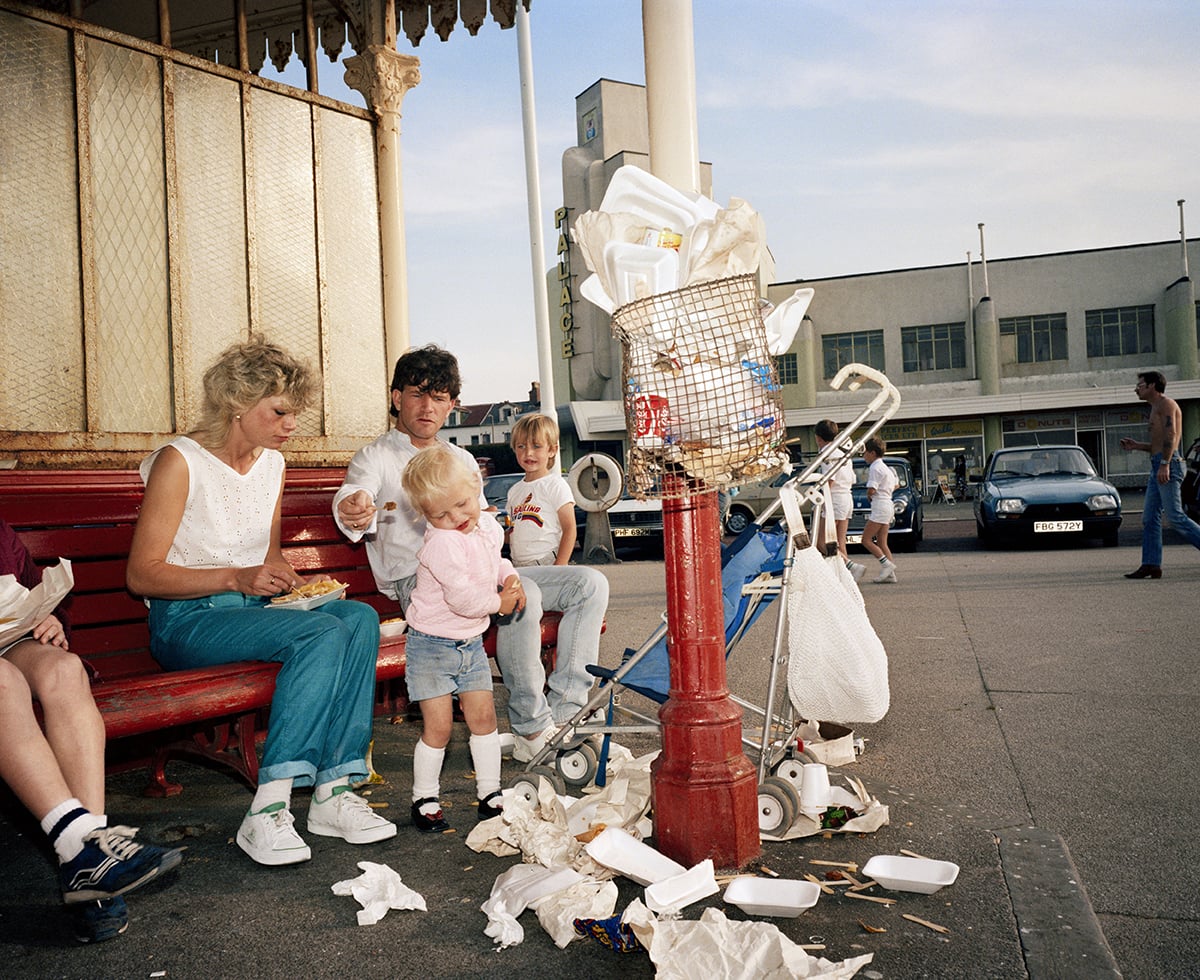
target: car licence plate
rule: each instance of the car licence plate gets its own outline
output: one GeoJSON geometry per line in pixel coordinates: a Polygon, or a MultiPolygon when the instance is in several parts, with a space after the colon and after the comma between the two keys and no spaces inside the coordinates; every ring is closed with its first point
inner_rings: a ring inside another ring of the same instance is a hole
{"type": "Polygon", "coordinates": [[[612,527],[611,531],[614,537],[633,537],[650,536],[658,532],[654,529],[641,527],[612,527]]]}
{"type": "Polygon", "coordinates": [[[862,544],[862,534],[848,534],[846,538],[847,544],[862,544]]]}
{"type": "Polygon", "coordinates": [[[1082,520],[1061,520],[1057,521],[1039,521],[1034,523],[1034,533],[1057,532],[1079,532],[1083,530],[1083,524],[1082,520]]]}

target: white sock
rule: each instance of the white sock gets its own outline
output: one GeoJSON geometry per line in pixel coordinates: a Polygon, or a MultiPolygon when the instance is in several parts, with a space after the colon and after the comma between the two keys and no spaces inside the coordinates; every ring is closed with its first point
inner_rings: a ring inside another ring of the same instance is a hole
{"type": "Polygon", "coordinates": [[[493,793],[500,790],[501,782],[501,759],[500,738],[497,729],[485,735],[471,735],[469,741],[470,751],[476,773],[477,795],[478,800],[484,800],[493,793]]]}
{"type": "MultiPolygon", "coordinates": [[[[420,738],[414,750],[413,765],[414,776],[412,796],[413,802],[426,798],[440,799],[440,775],[446,748],[432,748],[420,738]]],[[[441,807],[428,805],[432,812],[441,807]]]]}
{"type": "Polygon", "coordinates": [[[81,852],[85,835],[96,829],[107,825],[106,815],[98,815],[86,810],[77,798],[69,798],[53,808],[40,822],[43,830],[50,839],[61,864],[71,860],[81,852]],[[67,816],[71,818],[59,826],[67,816]]]}
{"type": "Polygon", "coordinates": [[[286,807],[290,807],[290,799],[293,782],[292,778],[285,778],[262,783],[258,786],[250,807],[250,813],[258,813],[268,806],[282,802],[286,807]]]}
{"type": "Polygon", "coordinates": [[[318,804],[328,802],[332,797],[338,787],[349,787],[349,776],[344,776],[339,778],[318,786],[314,789],[313,798],[313,802],[318,804]]]}

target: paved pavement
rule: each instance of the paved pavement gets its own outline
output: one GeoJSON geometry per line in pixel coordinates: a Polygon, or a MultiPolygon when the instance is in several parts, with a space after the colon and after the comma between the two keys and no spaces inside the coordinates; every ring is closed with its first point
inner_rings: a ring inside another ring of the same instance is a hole
{"type": "MultiPolygon", "coordinates": [[[[899,583],[864,587],[868,611],[889,652],[893,706],[882,723],[858,728],[867,750],[847,771],[860,776],[891,809],[891,823],[872,835],[763,844],[762,862],[787,877],[823,870],[811,860],[858,861],[903,848],[960,865],[958,882],[933,896],[901,895],[893,908],[827,895],[800,918],[771,920],[793,941],[823,941],[832,960],[873,952],[865,977],[1200,977],[1200,897],[1193,815],[1200,811],[1200,732],[1193,718],[1199,690],[1190,625],[1200,578],[1200,553],[1179,543],[1167,547],[1163,580],[1130,582],[1120,574],[1136,566],[1137,516],[1131,516],[1118,549],[1091,545],[983,552],[976,544],[968,506],[930,513],[926,542],[916,554],[899,556],[899,583]],[[949,928],[943,935],[901,918],[904,911],[949,928]]],[[[376,725],[376,766],[389,780],[371,795],[403,824],[394,840],[361,848],[312,837],[313,861],[293,868],[267,869],[252,864],[231,841],[250,794],[225,776],[182,762],[171,767],[187,788],[181,796],[163,801],[142,798],[133,772],[109,778],[109,812],[154,840],[182,840],[189,850],[179,873],[132,896],[129,933],[94,949],[71,944],[38,829],[0,799],[0,934],[5,974],[33,977],[255,977],[280,975],[410,977],[651,977],[655,971],[644,953],[619,955],[582,939],[559,951],[527,911],[524,944],[494,953],[480,908],[496,876],[516,860],[472,853],[462,842],[473,821],[465,733],[458,732],[445,768],[444,792],[457,833],[429,840],[407,825],[412,750],[420,723],[376,725]],[[392,912],[374,928],[355,926],[356,902],[330,894],[331,883],[355,876],[360,859],[387,863],[428,900],[428,912],[392,912]]],[[[606,567],[613,593],[603,654],[608,663],[649,634],[664,608],[661,562],[627,561],[606,567]]],[[[737,647],[729,662],[729,687],[758,704],[763,701],[772,632],[765,620],[737,647]]],[[[716,896],[684,912],[692,920],[707,906],[724,908],[732,920],[747,917],[716,896]]],[[[642,890],[619,878],[621,909],[642,890]]]]}

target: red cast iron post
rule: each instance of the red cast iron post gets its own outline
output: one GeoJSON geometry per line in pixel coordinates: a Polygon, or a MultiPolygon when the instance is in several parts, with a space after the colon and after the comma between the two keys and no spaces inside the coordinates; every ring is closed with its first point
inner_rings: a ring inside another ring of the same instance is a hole
{"type": "Polygon", "coordinates": [[[757,772],[742,751],[742,710],[730,699],[726,681],[717,494],[711,491],[672,500],[668,494],[679,488],[667,484],[668,498],[663,501],[665,568],[671,686],[669,698],[660,711],[663,750],[653,766],[653,801],[656,841],[661,852],[688,867],[710,857],[718,868],[741,868],[761,853],[757,816],[757,772]]]}

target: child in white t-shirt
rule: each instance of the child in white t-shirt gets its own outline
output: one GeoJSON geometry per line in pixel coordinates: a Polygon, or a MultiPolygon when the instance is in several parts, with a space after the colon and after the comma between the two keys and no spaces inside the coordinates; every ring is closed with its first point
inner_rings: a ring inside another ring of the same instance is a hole
{"type": "Polygon", "coordinates": [[[556,422],[546,415],[533,414],[520,417],[512,429],[511,443],[519,464],[526,477],[511,487],[507,495],[508,537],[511,558],[514,566],[551,565],[568,565],[577,536],[574,512],[574,498],[566,481],[557,471],[559,434],[556,422]]]}
{"type": "Polygon", "coordinates": [[[886,449],[886,442],[873,436],[865,444],[863,456],[869,465],[867,487],[871,508],[870,514],[864,529],[862,543],[880,562],[881,571],[873,581],[877,583],[897,582],[896,569],[887,541],[888,530],[894,519],[894,513],[892,496],[898,482],[896,475],[883,459],[886,449]]]}

